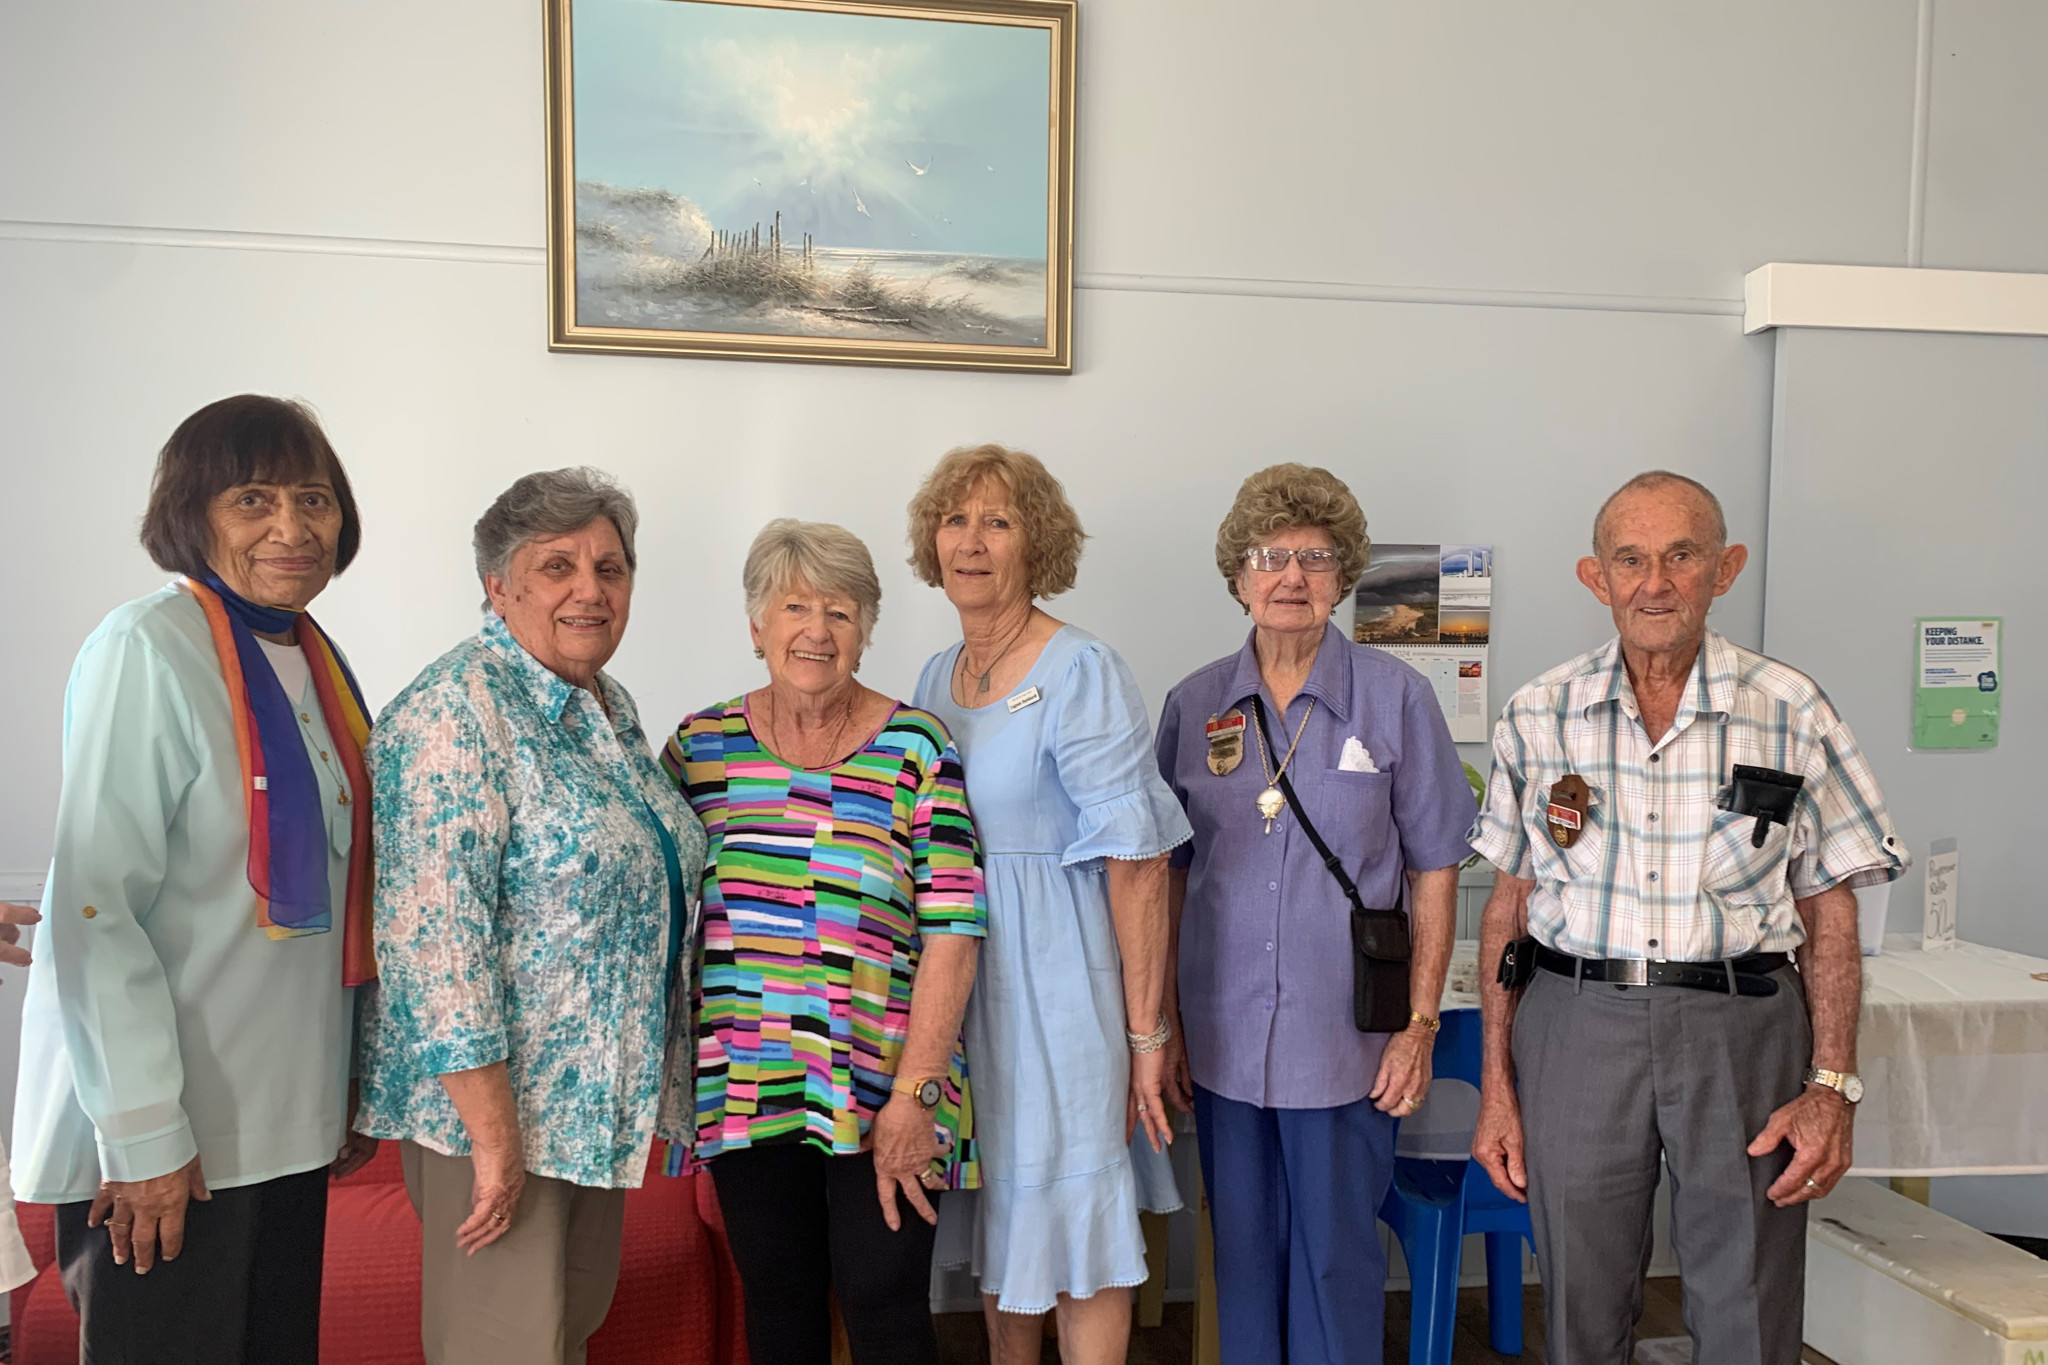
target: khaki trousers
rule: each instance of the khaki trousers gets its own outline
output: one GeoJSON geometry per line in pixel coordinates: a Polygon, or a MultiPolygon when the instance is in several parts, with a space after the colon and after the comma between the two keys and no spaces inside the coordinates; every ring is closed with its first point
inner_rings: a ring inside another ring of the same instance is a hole
{"type": "Polygon", "coordinates": [[[618,1280],[625,1190],[587,1188],[529,1173],[509,1231],[471,1257],[456,1249],[455,1232],[471,1213],[473,1171],[470,1158],[445,1156],[409,1141],[400,1146],[407,1192],[422,1224],[422,1343],[427,1365],[584,1365],[586,1341],[605,1321],[618,1280]]]}

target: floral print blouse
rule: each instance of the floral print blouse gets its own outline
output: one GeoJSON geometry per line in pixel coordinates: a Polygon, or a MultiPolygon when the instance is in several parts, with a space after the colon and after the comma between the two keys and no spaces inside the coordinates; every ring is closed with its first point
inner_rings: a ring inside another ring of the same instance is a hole
{"type": "Polygon", "coordinates": [[[651,1144],[672,1032],[687,1050],[687,1003],[699,879],[707,843],[702,826],[655,763],[628,692],[600,673],[604,701],[560,678],[519,646],[497,617],[429,667],[382,713],[368,748],[377,854],[376,941],[380,980],[362,1004],[358,1130],[372,1136],[411,1139],[443,1154],[467,1154],[469,1136],[438,1077],[507,1061],[529,1172],[599,1189],[638,1186],[651,1144]]]}

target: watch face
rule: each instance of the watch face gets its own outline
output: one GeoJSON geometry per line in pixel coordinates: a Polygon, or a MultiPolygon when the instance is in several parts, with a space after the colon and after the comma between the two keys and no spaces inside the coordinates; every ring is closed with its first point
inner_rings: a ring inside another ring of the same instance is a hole
{"type": "Polygon", "coordinates": [[[1860,1103],[1863,1097],[1864,1089],[1860,1076],[1851,1073],[1844,1078],[1841,1090],[1844,1097],[1852,1104],[1860,1103]]]}
{"type": "Polygon", "coordinates": [[[936,1108],[942,1096],[942,1088],[939,1081],[932,1079],[923,1082],[918,1088],[917,1099],[922,1106],[928,1109],[936,1108]]]}

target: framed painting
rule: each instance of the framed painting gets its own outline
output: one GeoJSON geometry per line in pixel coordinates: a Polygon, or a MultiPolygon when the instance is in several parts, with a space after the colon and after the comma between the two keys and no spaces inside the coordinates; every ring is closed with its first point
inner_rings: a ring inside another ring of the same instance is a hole
{"type": "Polygon", "coordinates": [[[547,0],[550,349],[1070,373],[1075,3],[1067,0],[547,0]]]}

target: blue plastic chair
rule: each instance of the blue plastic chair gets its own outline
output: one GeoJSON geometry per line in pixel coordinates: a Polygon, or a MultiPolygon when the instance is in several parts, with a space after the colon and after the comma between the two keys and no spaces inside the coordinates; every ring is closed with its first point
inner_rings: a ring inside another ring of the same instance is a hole
{"type": "MultiPolygon", "coordinates": [[[[1519,1355],[1523,1349],[1521,1244],[1533,1237],[1527,1206],[1501,1195],[1479,1162],[1396,1158],[1394,1178],[1379,1215],[1400,1240],[1412,1280],[1409,1365],[1450,1365],[1463,1235],[1485,1234],[1490,1345],[1497,1354],[1519,1355]]],[[[1434,1050],[1435,1077],[1480,1083],[1482,1020],[1477,1010],[1445,1010],[1434,1050]]]]}

